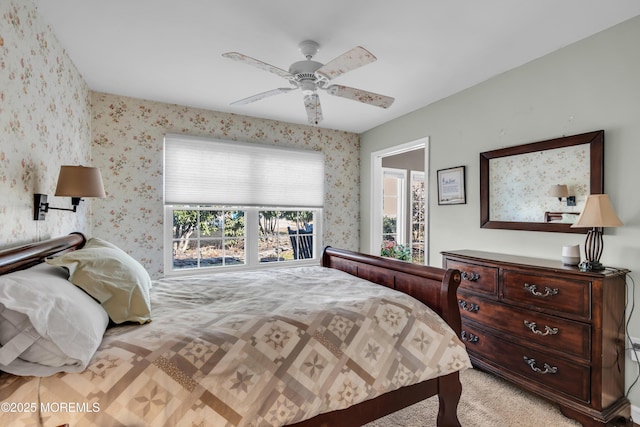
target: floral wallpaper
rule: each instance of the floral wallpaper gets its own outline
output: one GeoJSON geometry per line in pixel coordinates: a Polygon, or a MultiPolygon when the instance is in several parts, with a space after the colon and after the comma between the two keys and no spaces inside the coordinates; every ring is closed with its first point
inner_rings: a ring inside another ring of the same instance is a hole
{"type": "Polygon", "coordinates": [[[357,134],[286,123],[100,93],[92,93],[92,147],[93,165],[101,168],[107,198],[93,200],[93,235],[111,240],[141,262],[153,276],[158,277],[163,273],[163,201],[162,196],[163,140],[165,133],[173,133],[230,140],[272,144],[317,150],[321,150],[325,156],[325,199],[323,244],[356,250],[359,246],[359,138],[357,134]]]}
{"type": "Polygon", "coordinates": [[[33,196],[35,192],[48,194],[52,206],[70,207],[70,199],[53,197],[61,164],[90,164],[90,97],[88,87],[49,27],[39,16],[33,2],[22,0],[1,0],[0,6],[0,248],[66,234],[75,231],[90,232],[90,202],[81,205],[77,214],[50,210],[45,221],[33,221],[33,196]]]}
{"type": "Polygon", "coordinates": [[[324,231],[323,243],[350,249],[359,249],[359,138],[356,134],[235,115],[91,92],[50,28],[38,14],[36,6],[30,0],[1,0],[0,5],[0,219],[0,248],[79,231],[112,241],[140,261],[155,278],[163,272],[162,144],[165,132],[323,150],[326,159],[324,231]],[[33,193],[46,193],[52,206],[70,207],[70,199],[54,197],[59,167],[64,164],[82,164],[101,167],[107,197],[103,199],[87,199],[76,214],[51,210],[44,221],[33,221],[33,193]]]}
{"type": "Polygon", "coordinates": [[[490,219],[498,221],[544,222],[544,212],[581,212],[590,190],[590,153],[588,144],[574,146],[494,159],[490,159],[490,219]],[[559,200],[549,196],[550,187],[557,184],[567,184],[569,195],[576,197],[576,206],[567,206],[566,199],[559,200]]]}

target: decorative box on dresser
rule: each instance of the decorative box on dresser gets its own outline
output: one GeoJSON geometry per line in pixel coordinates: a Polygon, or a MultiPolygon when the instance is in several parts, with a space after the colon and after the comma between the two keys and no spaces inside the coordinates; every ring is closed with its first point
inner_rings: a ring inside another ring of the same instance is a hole
{"type": "Polygon", "coordinates": [[[559,261],[468,250],[442,252],[444,267],[461,270],[462,282],[458,290],[458,300],[462,317],[462,337],[475,367],[495,374],[558,404],[563,414],[580,422],[585,426],[617,426],[630,425],[630,404],[624,392],[625,304],[626,293],[625,280],[628,269],[609,269],[599,272],[582,272],[576,267],[565,266],[559,261]]]}

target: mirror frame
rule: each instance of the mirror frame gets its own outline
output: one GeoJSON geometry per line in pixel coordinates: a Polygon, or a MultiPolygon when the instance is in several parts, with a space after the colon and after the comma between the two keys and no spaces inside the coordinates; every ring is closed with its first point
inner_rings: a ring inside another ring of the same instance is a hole
{"type": "Polygon", "coordinates": [[[589,230],[585,228],[570,228],[571,224],[536,222],[492,221],[489,216],[490,200],[489,182],[490,172],[490,160],[497,158],[565,147],[584,144],[590,144],[590,194],[602,194],[604,190],[604,129],[592,132],[547,140],[499,149],[480,153],[480,228],[537,231],[575,233],[585,233],[589,230]]]}

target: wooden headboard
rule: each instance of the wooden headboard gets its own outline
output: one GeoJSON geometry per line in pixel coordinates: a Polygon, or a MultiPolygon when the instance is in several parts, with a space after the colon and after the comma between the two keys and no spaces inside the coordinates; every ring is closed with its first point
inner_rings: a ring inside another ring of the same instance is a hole
{"type": "Polygon", "coordinates": [[[81,248],[86,242],[86,237],[81,233],[75,232],[66,236],[28,244],[0,251],[0,274],[5,274],[14,271],[24,269],[43,262],[47,257],[64,252],[81,248]]]}
{"type": "Polygon", "coordinates": [[[414,264],[393,259],[373,256],[330,247],[325,247],[322,257],[322,266],[338,269],[353,275],[405,293],[419,300],[431,308],[443,318],[459,336],[461,330],[461,321],[456,292],[461,280],[460,271],[453,269],[445,269],[414,264]]]}

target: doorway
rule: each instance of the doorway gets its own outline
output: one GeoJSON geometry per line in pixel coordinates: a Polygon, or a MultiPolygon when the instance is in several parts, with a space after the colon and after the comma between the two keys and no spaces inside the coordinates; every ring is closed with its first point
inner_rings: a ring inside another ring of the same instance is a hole
{"type": "Polygon", "coordinates": [[[424,265],[428,264],[428,140],[427,137],[415,141],[372,153],[371,170],[372,193],[371,202],[371,254],[389,256],[424,265]]]}

